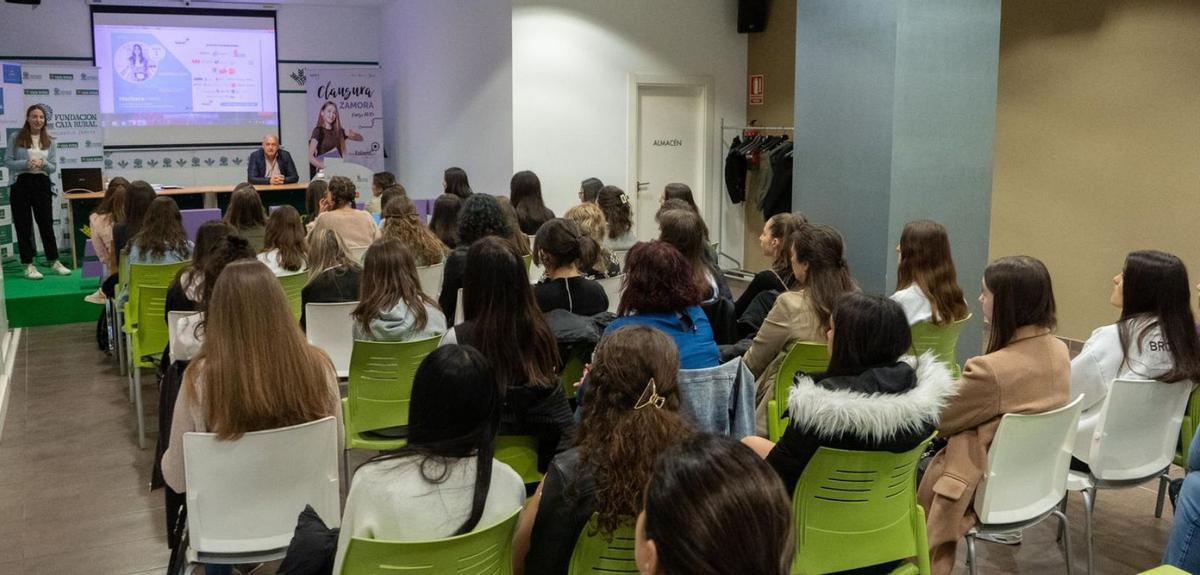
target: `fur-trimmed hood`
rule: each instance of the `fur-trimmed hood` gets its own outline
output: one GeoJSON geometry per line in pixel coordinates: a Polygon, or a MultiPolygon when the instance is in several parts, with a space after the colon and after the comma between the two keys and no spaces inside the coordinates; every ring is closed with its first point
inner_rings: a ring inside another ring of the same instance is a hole
{"type": "Polygon", "coordinates": [[[848,389],[832,389],[817,383],[808,375],[798,375],[789,396],[788,407],[792,425],[802,430],[824,437],[854,436],[873,442],[884,442],[902,433],[917,432],[938,424],[941,412],[955,394],[955,380],[948,369],[929,351],[919,357],[906,356],[900,360],[915,368],[916,386],[903,393],[865,393],[848,389]]]}

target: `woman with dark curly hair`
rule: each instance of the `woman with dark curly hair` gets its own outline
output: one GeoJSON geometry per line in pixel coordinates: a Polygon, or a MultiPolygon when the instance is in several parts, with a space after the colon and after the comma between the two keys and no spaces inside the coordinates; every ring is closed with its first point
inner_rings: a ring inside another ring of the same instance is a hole
{"type": "Polygon", "coordinates": [[[575,542],[593,514],[597,514],[600,533],[609,535],[624,522],[631,522],[639,512],[654,462],[662,451],[689,438],[694,432],[679,414],[681,400],[677,380],[679,366],[678,355],[668,336],[647,326],[628,326],[614,332],[597,346],[588,377],[591,382],[582,409],[582,418],[574,448],[556,456],[533,497],[528,501],[514,543],[514,573],[566,573],[575,542]]]}
{"type": "Polygon", "coordinates": [[[452,322],[456,312],[457,291],[463,287],[463,278],[468,250],[475,241],[484,237],[493,235],[508,239],[512,233],[503,211],[494,196],[480,193],[473,193],[464,200],[458,215],[458,244],[445,261],[442,286],[438,302],[447,319],[452,322]]]}
{"type": "Polygon", "coordinates": [[[622,189],[609,185],[600,189],[597,196],[597,203],[603,212],[609,228],[605,245],[607,249],[617,251],[630,249],[637,239],[633,229],[632,213],[629,198],[622,189]]]}
{"type": "Polygon", "coordinates": [[[626,273],[616,319],[608,326],[605,335],[627,325],[643,324],[662,331],[673,338],[676,344],[682,369],[700,369],[720,365],[719,353],[710,323],[700,305],[703,295],[694,281],[690,264],[676,248],[662,241],[636,243],[626,257],[626,273]]]}

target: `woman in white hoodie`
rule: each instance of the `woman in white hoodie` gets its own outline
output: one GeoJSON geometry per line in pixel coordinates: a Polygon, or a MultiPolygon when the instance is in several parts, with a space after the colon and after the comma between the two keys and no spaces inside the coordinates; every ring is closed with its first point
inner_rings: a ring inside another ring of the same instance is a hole
{"type": "Polygon", "coordinates": [[[373,341],[408,341],[443,335],[446,331],[446,318],[435,301],[421,291],[413,255],[399,240],[383,239],[373,243],[366,252],[360,286],[359,304],[352,313],[355,339],[373,341]]]}
{"type": "Polygon", "coordinates": [[[1164,252],[1147,250],[1131,252],[1127,257],[1122,272],[1114,277],[1110,304],[1121,309],[1120,319],[1115,323],[1098,328],[1090,336],[1080,353],[1071,363],[1071,397],[1084,396],[1074,455],[1073,468],[1084,469],[1078,464],[1089,462],[1092,437],[1113,380],[1117,378],[1152,379],[1167,382],[1195,381],[1200,374],[1200,344],[1190,303],[1190,287],[1186,268],[1178,257],[1164,252]]]}

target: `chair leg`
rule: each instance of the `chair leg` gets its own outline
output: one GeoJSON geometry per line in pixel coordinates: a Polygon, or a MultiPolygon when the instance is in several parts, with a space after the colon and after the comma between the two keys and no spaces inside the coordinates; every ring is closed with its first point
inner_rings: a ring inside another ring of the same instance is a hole
{"type": "Polygon", "coordinates": [[[348,496],[348,492],[350,481],[351,481],[348,464],[348,450],[344,446],[341,451],[342,458],[342,475],[339,489],[342,496],[344,498],[348,496]]]}
{"type": "Polygon", "coordinates": [[[132,365],[134,384],[134,393],[139,449],[145,449],[145,417],[143,405],[141,382],[141,369],[132,365]]]}
{"type": "Polygon", "coordinates": [[[967,557],[966,559],[969,575],[977,575],[977,570],[975,548],[975,538],[974,534],[968,533],[965,537],[967,549],[967,557]]]}
{"type": "Polygon", "coordinates": [[[1090,488],[1082,491],[1084,501],[1085,521],[1085,534],[1087,546],[1087,572],[1090,575],[1094,572],[1094,558],[1093,523],[1093,516],[1096,496],[1097,492],[1095,488],[1090,488]]]}
{"type": "Polygon", "coordinates": [[[1155,518],[1161,518],[1164,505],[1165,496],[1170,482],[1170,476],[1165,472],[1159,476],[1159,483],[1155,511],[1155,518]]]}
{"type": "Polygon", "coordinates": [[[1060,538],[1063,544],[1064,552],[1064,558],[1066,563],[1067,575],[1072,575],[1073,570],[1072,565],[1072,556],[1070,542],[1068,519],[1065,513],[1056,510],[1053,514],[1059,518],[1059,528],[1060,538]]]}
{"type": "MultiPolygon", "coordinates": [[[[1063,498],[1058,506],[1058,510],[1062,517],[1066,517],[1069,493],[1069,491],[1063,498]]],[[[1064,536],[1066,530],[1065,523],[1060,521],[1059,528],[1055,542],[1062,543],[1064,536]]]]}

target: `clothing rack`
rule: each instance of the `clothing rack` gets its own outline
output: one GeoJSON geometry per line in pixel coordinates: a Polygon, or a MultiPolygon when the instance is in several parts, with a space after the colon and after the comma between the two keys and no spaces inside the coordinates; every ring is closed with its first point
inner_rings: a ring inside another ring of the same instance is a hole
{"type": "MultiPolygon", "coordinates": [[[[724,189],[718,196],[719,247],[718,254],[718,268],[722,256],[733,262],[738,270],[742,268],[742,262],[721,250],[727,245],[724,239],[725,230],[724,209],[724,189]]],[[[732,142],[726,143],[724,134],[728,131],[736,131],[743,132],[747,130],[780,131],[790,131],[794,133],[795,128],[791,126],[727,126],[723,117],[721,123],[722,150],[727,153],[732,142]]],[[[719,180],[719,187],[724,188],[724,173],[722,169],[722,176],[719,180]]]]}

